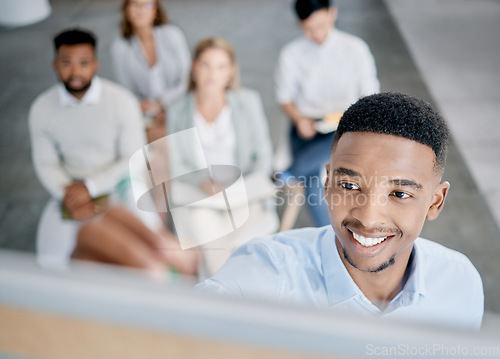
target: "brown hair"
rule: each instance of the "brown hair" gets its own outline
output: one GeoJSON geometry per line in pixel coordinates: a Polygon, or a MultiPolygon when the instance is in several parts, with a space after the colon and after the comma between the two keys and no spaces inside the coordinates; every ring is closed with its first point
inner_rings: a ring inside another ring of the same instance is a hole
{"type": "MultiPolygon", "coordinates": [[[[124,38],[129,39],[133,36],[133,28],[131,23],[128,19],[126,15],[126,9],[129,5],[131,0],[123,0],[121,10],[122,14],[122,18],[120,24],[121,33],[124,38]]],[[[168,17],[166,12],[163,8],[160,0],[154,0],[156,9],[156,15],[154,21],[153,26],[157,26],[169,23],[168,17]]]]}
{"type": "MultiPolygon", "coordinates": [[[[228,55],[235,69],[234,74],[226,89],[234,90],[240,87],[239,80],[239,72],[234,49],[230,43],[224,39],[219,37],[212,37],[200,41],[195,47],[193,58],[193,63],[198,60],[204,51],[210,49],[219,49],[225,51],[228,55]]],[[[189,84],[188,91],[193,91],[197,88],[193,77],[193,73],[191,69],[189,80],[189,84]]]]}

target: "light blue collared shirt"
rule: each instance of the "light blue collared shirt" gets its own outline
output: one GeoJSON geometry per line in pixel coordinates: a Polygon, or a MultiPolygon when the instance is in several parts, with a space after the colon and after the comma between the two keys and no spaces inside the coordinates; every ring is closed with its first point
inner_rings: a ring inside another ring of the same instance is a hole
{"type": "Polygon", "coordinates": [[[482,282],[479,274],[468,258],[462,254],[431,241],[421,238],[415,241],[411,258],[409,275],[405,286],[383,311],[373,304],[361,291],[349,274],[340,257],[336,247],[335,234],[330,225],[319,228],[307,228],[294,230],[254,239],[237,249],[222,268],[214,276],[197,286],[199,290],[229,295],[244,298],[257,298],[354,311],[379,316],[478,330],[481,325],[484,308],[484,298],[482,282]]]}

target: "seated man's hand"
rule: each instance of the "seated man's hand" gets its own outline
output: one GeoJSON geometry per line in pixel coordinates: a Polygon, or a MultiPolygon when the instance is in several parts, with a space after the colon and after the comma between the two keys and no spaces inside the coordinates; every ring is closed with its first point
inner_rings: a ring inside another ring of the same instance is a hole
{"type": "Polygon", "coordinates": [[[148,228],[136,217],[125,209],[118,207],[113,207],[102,216],[92,221],[87,222],[80,227],[76,246],[72,254],[72,258],[115,264],[156,271],[162,273],[170,265],[183,274],[192,275],[197,274],[198,254],[195,250],[181,250],[177,238],[170,232],[166,230],[162,233],[155,233],[148,228]]]}
{"type": "Polygon", "coordinates": [[[79,182],[75,182],[65,188],[65,194],[63,199],[63,203],[66,208],[71,212],[75,211],[78,208],[91,202],[91,197],[86,187],[83,183],[79,182]]]}
{"type": "Polygon", "coordinates": [[[310,140],[311,139],[316,135],[315,122],[313,119],[302,117],[296,122],[296,126],[299,137],[300,137],[306,140],[310,140]]]}
{"type": "Polygon", "coordinates": [[[96,205],[92,202],[88,202],[83,205],[72,210],[69,210],[73,219],[79,221],[83,221],[92,218],[98,211],[98,209],[96,205]]]}

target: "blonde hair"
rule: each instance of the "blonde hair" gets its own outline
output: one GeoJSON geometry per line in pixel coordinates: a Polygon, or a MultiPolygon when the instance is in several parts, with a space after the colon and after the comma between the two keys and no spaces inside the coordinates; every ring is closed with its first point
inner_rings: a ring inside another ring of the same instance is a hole
{"type": "MultiPolygon", "coordinates": [[[[127,39],[131,38],[133,34],[133,27],[126,14],[126,8],[130,5],[131,0],[123,0],[121,10],[122,14],[122,18],[120,22],[120,29],[123,37],[127,39]]],[[[154,0],[156,9],[156,15],[154,21],[153,26],[157,26],[169,23],[168,17],[166,12],[163,8],[160,0],[154,0]]]]}
{"type": "MultiPolygon", "coordinates": [[[[219,49],[225,51],[228,55],[235,70],[232,78],[226,88],[227,89],[234,90],[240,87],[239,78],[239,71],[234,49],[230,43],[226,40],[222,38],[218,37],[212,37],[200,41],[195,47],[193,58],[193,63],[198,60],[201,56],[203,52],[209,49],[219,49]]],[[[196,84],[193,75],[193,71],[191,70],[189,78],[189,84],[188,91],[194,91],[196,88],[196,84]]]]}

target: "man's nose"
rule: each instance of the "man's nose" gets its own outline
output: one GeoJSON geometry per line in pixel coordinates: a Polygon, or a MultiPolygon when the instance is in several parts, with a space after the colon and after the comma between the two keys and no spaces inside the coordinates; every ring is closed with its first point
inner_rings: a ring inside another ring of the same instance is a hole
{"type": "Polygon", "coordinates": [[[73,64],[70,68],[70,72],[71,76],[76,77],[78,77],[81,73],[81,66],[80,66],[77,64],[73,64]]]}
{"type": "Polygon", "coordinates": [[[355,203],[352,212],[353,217],[362,223],[365,228],[374,228],[384,226],[387,222],[387,199],[385,196],[374,194],[363,196],[359,196],[355,199],[355,203]]]}

